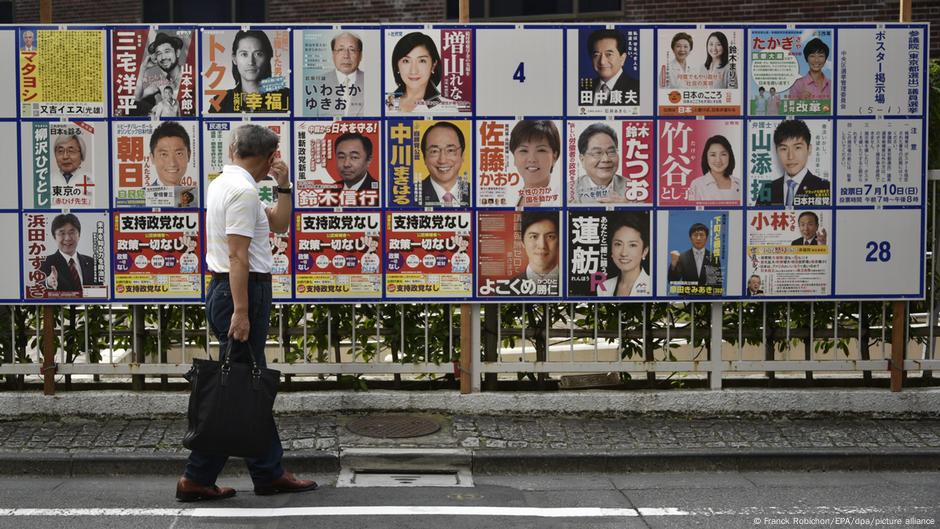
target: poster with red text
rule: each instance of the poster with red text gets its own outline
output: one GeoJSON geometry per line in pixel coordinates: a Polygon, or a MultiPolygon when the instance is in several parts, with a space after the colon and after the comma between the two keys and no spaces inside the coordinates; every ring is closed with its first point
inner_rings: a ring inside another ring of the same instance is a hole
{"type": "Polygon", "coordinates": [[[561,150],[562,122],[558,120],[478,120],[476,126],[478,151],[477,170],[477,205],[487,207],[545,207],[562,206],[562,173],[561,150]]]}
{"type": "Polygon", "coordinates": [[[112,109],[114,117],[135,116],[148,116],[152,118],[165,118],[188,117],[196,115],[196,54],[193,30],[157,29],[116,29],[111,32],[112,96],[112,109]]]}
{"type": "Polygon", "coordinates": [[[305,121],[295,122],[295,163],[294,168],[296,196],[296,207],[307,208],[380,207],[381,203],[382,177],[380,120],[349,121],[305,121]]]}
{"type": "Polygon", "coordinates": [[[478,264],[477,269],[477,296],[487,298],[518,297],[558,297],[561,290],[561,212],[540,210],[536,211],[480,211],[477,215],[478,264]]]}
{"type": "Polygon", "coordinates": [[[115,207],[175,208],[199,206],[199,188],[198,153],[193,149],[198,143],[198,123],[191,121],[165,121],[161,122],[145,121],[113,121],[112,126],[112,146],[115,163],[112,163],[115,207]]]}
{"type": "Polygon", "coordinates": [[[397,212],[387,214],[385,247],[387,256],[385,284],[387,298],[460,298],[472,296],[472,227],[470,212],[397,212]]]}
{"type": "Polygon", "coordinates": [[[246,29],[203,30],[201,47],[203,114],[228,115],[245,113],[288,114],[291,108],[289,31],[285,29],[246,29]]]}
{"type": "Polygon", "coordinates": [[[180,213],[114,213],[115,299],[150,299],[154,298],[197,299],[201,296],[202,271],[199,238],[200,223],[199,214],[194,212],[180,213]]]}
{"type": "Polygon", "coordinates": [[[381,213],[325,213],[296,213],[295,235],[297,244],[296,279],[297,298],[329,300],[340,298],[382,298],[382,269],[379,251],[381,244],[381,213]]]}
{"type": "Polygon", "coordinates": [[[742,142],[742,120],[664,120],[659,122],[659,205],[664,206],[742,206],[744,186],[743,182],[744,166],[742,142]]]}
{"type": "Polygon", "coordinates": [[[651,120],[621,121],[596,121],[568,120],[566,133],[568,206],[629,205],[653,205],[653,152],[655,126],[651,120]]]}
{"type": "Polygon", "coordinates": [[[80,301],[86,299],[105,299],[109,297],[110,275],[110,233],[108,213],[51,213],[29,212],[22,216],[25,299],[45,299],[59,302],[80,301]]]}

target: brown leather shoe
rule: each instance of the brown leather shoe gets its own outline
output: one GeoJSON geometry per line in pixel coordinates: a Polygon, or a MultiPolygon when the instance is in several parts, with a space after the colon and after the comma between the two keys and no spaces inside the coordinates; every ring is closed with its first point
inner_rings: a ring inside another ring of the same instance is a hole
{"type": "Polygon", "coordinates": [[[290,492],[300,492],[311,491],[317,489],[319,485],[314,481],[297,479],[291,472],[285,472],[281,477],[266,485],[255,485],[254,489],[255,495],[271,495],[290,492]]]}
{"type": "Polygon", "coordinates": [[[183,502],[192,502],[206,500],[217,500],[231,497],[236,495],[235,489],[227,487],[219,487],[215,485],[209,486],[203,486],[185,477],[181,477],[177,483],[176,496],[177,500],[183,502]]]}

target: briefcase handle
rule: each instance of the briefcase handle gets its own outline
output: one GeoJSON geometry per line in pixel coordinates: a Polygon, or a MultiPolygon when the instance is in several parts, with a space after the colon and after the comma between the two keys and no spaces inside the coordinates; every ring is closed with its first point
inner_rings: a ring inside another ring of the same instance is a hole
{"type": "MultiPolygon", "coordinates": [[[[224,350],[220,349],[220,357],[222,376],[223,374],[223,381],[231,368],[231,351],[235,340],[231,338],[228,342],[228,347],[224,350]]],[[[259,378],[261,374],[261,370],[254,357],[253,350],[249,341],[244,342],[248,348],[250,362],[252,366],[252,371],[253,378],[259,378]]]]}

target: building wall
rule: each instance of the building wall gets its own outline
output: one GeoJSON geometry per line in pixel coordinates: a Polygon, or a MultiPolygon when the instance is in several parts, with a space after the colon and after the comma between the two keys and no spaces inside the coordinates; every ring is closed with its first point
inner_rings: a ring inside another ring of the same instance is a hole
{"type": "MultiPolygon", "coordinates": [[[[735,3],[724,0],[703,0],[695,3],[693,10],[685,0],[662,0],[646,1],[624,0],[624,11],[620,20],[632,22],[673,22],[706,21],[711,22],[782,21],[807,23],[897,21],[899,12],[899,0],[827,0],[809,3],[805,0],[743,1],[735,3]]],[[[438,22],[446,19],[446,0],[267,0],[267,21],[287,23],[312,22],[325,23],[358,22],[438,22]]],[[[54,0],[54,22],[114,23],[142,21],[142,0],[54,0]]],[[[932,58],[940,58],[940,0],[913,0],[913,21],[932,23],[930,39],[932,58]]],[[[20,24],[39,22],[39,0],[21,0],[16,2],[15,21],[20,24]]],[[[572,21],[571,16],[538,19],[548,21],[572,21]]],[[[604,15],[603,20],[614,21],[610,15],[604,15]]],[[[577,21],[589,21],[591,17],[581,17],[577,21]]]]}

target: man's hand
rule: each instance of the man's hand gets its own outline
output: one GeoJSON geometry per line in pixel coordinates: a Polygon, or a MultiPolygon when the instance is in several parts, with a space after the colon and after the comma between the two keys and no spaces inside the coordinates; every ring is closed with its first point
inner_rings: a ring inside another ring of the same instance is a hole
{"type": "Polygon", "coordinates": [[[51,290],[58,290],[58,275],[57,268],[53,266],[50,275],[46,276],[45,283],[46,287],[51,290]]]}
{"type": "Polygon", "coordinates": [[[271,166],[269,174],[275,181],[278,187],[287,187],[290,185],[289,170],[287,165],[282,159],[277,159],[271,166]]]}
{"type": "Polygon", "coordinates": [[[249,337],[250,325],[247,313],[237,312],[238,311],[232,313],[228,334],[229,338],[241,342],[247,342],[249,337]]]}
{"type": "Polygon", "coordinates": [[[816,237],[817,245],[827,245],[827,233],[824,227],[818,230],[816,237]]]}
{"type": "Polygon", "coordinates": [[[680,252],[674,250],[670,253],[671,263],[671,268],[677,268],[680,256],[680,252]]]}

